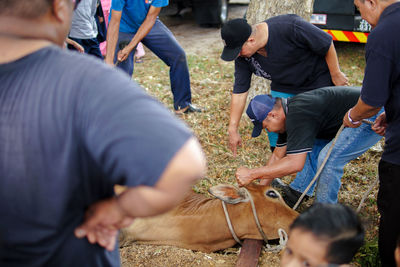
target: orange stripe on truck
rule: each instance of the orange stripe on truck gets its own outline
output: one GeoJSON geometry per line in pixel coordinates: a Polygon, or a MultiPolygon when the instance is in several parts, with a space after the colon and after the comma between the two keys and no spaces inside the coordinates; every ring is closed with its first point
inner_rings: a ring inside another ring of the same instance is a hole
{"type": "Polygon", "coordinates": [[[365,43],[367,42],[367,38],[369,34],[370,33],[358,32],[345,31],[335,30],[328,30],[324,29],[325,33],[326,32],[332,36],[334,41],[353,42],[365,43]]]}

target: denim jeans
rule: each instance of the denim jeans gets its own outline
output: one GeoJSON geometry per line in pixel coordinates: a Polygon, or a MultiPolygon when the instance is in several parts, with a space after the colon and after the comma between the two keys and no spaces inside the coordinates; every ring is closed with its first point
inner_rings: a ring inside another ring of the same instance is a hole
{"type": "MultiPolygon", "coordinates": [[[[183,49],[179,44],[170,30],[157,18],[156,22],[151,30],[141,42],[164,62],[168,66],[170,67],[170,78],[171,88],[173,95],[174,106],[175,110],[184,108],[191,103],[191,98],[190,77],[185,53],[183,49]]],[[[132,51],[128,57],[129,58],[121,63],[117,66],[132,76],[134,69],[134,55],[135,51],[132,51]]],[[[127,33],[119,32],[118,44],[131,41],[135,34],[136,33],[127,33]]],[[[116,62],[119,49],[119,45],[117,45],[114,60],[116,62]]],[[[152,74],[157,76],[157,73],[152,74]]]]}
{"type": "MultiPolygon", "coordinates": [[[[327,162],[318,179],[306,194],[310,196],[312,195],[316,184],[318,184],[316,192],[316,201],[324,203],[337,203],[338,194],[341,184],[341,178],[343,175],[345,164],[361,155],[380,140],[382,137],[374,132],[369,124],[363,123],[359,128],[344,128],[339,136],[327,162]]],[[[306,161],[302,171],[298,173],[295,179],[290,185],[290,187],[300,192],[304,192],[324,160],[333,141],[321,140],[317,139],[312,150],[312,152],[308,153],[306,161]]],[[[378,114],[368,119],[372,121],[384,110],[381,110],[378,114]]]]}

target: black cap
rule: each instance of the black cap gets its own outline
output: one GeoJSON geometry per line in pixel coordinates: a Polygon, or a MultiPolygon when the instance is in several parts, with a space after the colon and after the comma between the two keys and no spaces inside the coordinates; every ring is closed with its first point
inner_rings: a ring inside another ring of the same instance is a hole
{"type": "Polygon", "coordinates": [[[247,22],[247,20],[239,18],[241,19],[235,19],[231,20],[224,24],[221,30],[221,37],[225,45],[223,51],[220,58],[226,61],[231,61],[237,58],[239,54],[244,43],[247,41],[251,34],[252,30],[251,26],[247,22]]]}

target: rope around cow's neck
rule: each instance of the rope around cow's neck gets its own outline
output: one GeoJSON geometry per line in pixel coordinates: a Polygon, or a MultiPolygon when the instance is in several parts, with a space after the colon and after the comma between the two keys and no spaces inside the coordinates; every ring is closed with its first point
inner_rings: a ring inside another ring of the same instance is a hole
{"type": "MultiPolygon", "coordinates": [[[[251,195],[246,188],[243,187],[244,190],[249,200],[251,205],[254,218],[259,232],[263,239],[266,244],[266,250],[269,251],[280,251],[284,246],[285,248],[288,237],[287,239],[287,234],[282,228],[278,229],[278,233],[280,240],[278,245],[274,247],[270,245],[269,246],[268,239],[262,228],[260,224],[255,206],[253,199],[251,195]]],[[[225,202],[221,200],[225,216],[228,226],[229,229],[235,241],[241,245],[243,244],[235,233],[227,210],[225,202]]]]}

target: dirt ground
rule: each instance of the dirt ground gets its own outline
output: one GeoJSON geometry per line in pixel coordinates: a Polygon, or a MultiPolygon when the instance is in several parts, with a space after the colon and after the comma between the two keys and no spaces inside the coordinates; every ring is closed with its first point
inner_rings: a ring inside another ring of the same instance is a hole
{"type": "MultiPolygon", "coordinates": [[[[222,49],[223,45],[220,35],[220,28],[212,27],[207,28],[198,26],[194,20],[190,9],[184,10],[182,16],[178,17],[169,15],[176,13],[175,9],[173,6],[162,11],[160,18],[174,34],[180,44],[188,55],[193,54],[208,56],[207,55],[212,51],[219,48],[222,49]]],[[[244,16],[248,6],[244,4],[230,4],[228,11],[228,19],[241,18],[244,16]]]]}

